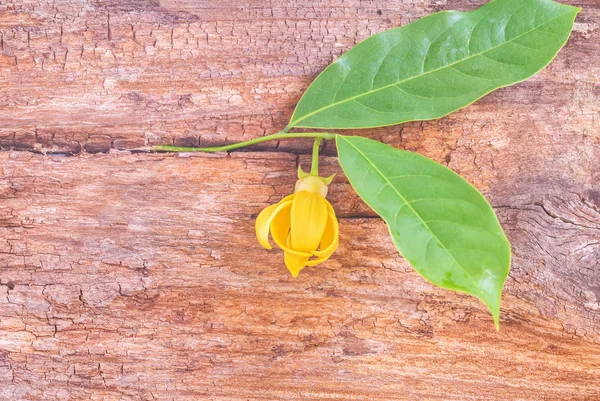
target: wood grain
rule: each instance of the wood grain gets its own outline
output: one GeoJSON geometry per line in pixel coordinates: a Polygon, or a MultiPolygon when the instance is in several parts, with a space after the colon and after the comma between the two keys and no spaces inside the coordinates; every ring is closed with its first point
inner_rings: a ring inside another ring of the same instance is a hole
{"type": "Polygon", "coordinates": [[[501,332],[496,332],[484,305],[467,296],[435,288],[416,274],[394,249],[384,225],[354,194],[338,168],[332,143],[324,144],[323,173],[338,173],[329,195],[341,221],[341,246],[329,262],[290,278],[280,251],[265,252],[255,241],[252,221],[262,208],[292,192],[297,164],[309,167],[310,140],[269,143],[239,153],[208,155],[139,153],[127,150],[157,143],[188,145],[224,144],[279,131],[286,124],[299,97],[317,73],[355,43],[369,35],[443,9],[471,10],[484,1],[257,1],[63,1],[0,2],[0,209],[0,400],[588,400],[600,398],[600,0],[567,2],[583,7],[570,41],[551,65],[531,80],[499,91],[444,119],[361,132],[369,137],[425,155],[449,166],[480,188],[494,206],[513,245],[513,262],[502,303],[501,332]]]}

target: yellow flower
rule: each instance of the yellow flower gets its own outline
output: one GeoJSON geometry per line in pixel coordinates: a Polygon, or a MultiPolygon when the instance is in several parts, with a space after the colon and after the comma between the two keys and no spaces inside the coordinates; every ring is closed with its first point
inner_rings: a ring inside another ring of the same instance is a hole
{"type": "Polygon", "coordinates": [[[325,178],[303,174],[306,176],[297,181],[294,194],[287,196],[278,203],[267,207],[258,216],[256,222],[256,234],[259,242],[265,249],[272,249],[268,238],[269,230],[275,243],[284,251],[284,261],[292,276],[296,277],[305,266],[314,266],[328,259],[337,248],[339,241],[339,226],[332,205],[324,198],[327,194],[327,186],[333,177],[325,178]]]}

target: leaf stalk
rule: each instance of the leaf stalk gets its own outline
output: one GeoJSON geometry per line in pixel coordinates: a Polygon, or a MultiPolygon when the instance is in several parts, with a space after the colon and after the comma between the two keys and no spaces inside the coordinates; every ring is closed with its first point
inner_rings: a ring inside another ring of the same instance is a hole
{"type": "MultiPolygon", "coordinates": [[[[166,145],[157,145],[153,146],[153,150],[167,152],[201,152],[210,153],[234,150],[245,147],[268,141],[282,139],[305,138],[315,138],[319,140],[334,140],[337,134],[318,132],[290,133],[282,132],[265,136],[246,141],[223,146],[211,147],[189,147],[166,145]]],[[[317,147],[317,156],[318,154],[318,145],[317,147]]]]}
{"type": "Polygon", "coordinates": [[[317,137],[314,142],[313,144],[312,161],[310,175],[317,176],[318,178],[319,174],[319,153],[321,140],[324,138],[317,137]]]}

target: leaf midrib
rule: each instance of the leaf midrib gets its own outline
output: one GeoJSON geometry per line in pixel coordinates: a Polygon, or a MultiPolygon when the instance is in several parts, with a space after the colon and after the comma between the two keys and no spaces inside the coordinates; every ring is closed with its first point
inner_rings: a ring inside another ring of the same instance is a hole
{"type": "Polygon", "coordinates": [[[456,258],[444,244],[435,234],[433,231],[425,221],[416,211],[408,201],[377,167],[362,151],[351,142],[341,135],[337,135],[337,138],[342,139],[356,150],[373,168],[387,183],[393,189],[401,199],[410,209],[414,214],[422,223],[424,227],[428,230],[431,235],[440,245],[452,258],[456,264],[458,266],[468,275],[471,280],[472,285],[476,285],[477,281],[475,279],[460,263],[456,258]]]}
{"type": "Polygon", "coordinates": [[[545,25],[570,13],[570,11],[561,14],[531,29],[499,45],[490,48],[478,53],[470,55],[465,58],[435,69],[424,72],[405,79],[376,89],[372,89],[366,92],[341,100],[342,101],[332,103],[307,114],[295,121],[290,121],[289,126],[297,126],[296,124],[312,116],[330,108],[337,106],[346,102],[384,90],[421,77],[458,64],[496,49],[514,41],[538,29],[545,25]]]}

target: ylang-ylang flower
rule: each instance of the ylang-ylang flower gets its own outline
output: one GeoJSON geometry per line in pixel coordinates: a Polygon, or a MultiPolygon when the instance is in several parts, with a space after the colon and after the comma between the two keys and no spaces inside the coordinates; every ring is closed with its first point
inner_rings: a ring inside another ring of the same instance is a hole
{"type": "Polygon", "coordinates": [[[294,194],[287,196],[278,203],[267,207],[258,216],[256,222],[256,234],[259,242],[265,249],[272,249],[268,239],[269,231],[274,241],[284,252],[284,262],[294,278],[306,266],[314,266],[327,260],[338,247],[339,239],[339,225],[333,208],[326,198],[329,183],[333,177],[325,178],[299,172],[301,178],[297,181],[294,194]]]}

